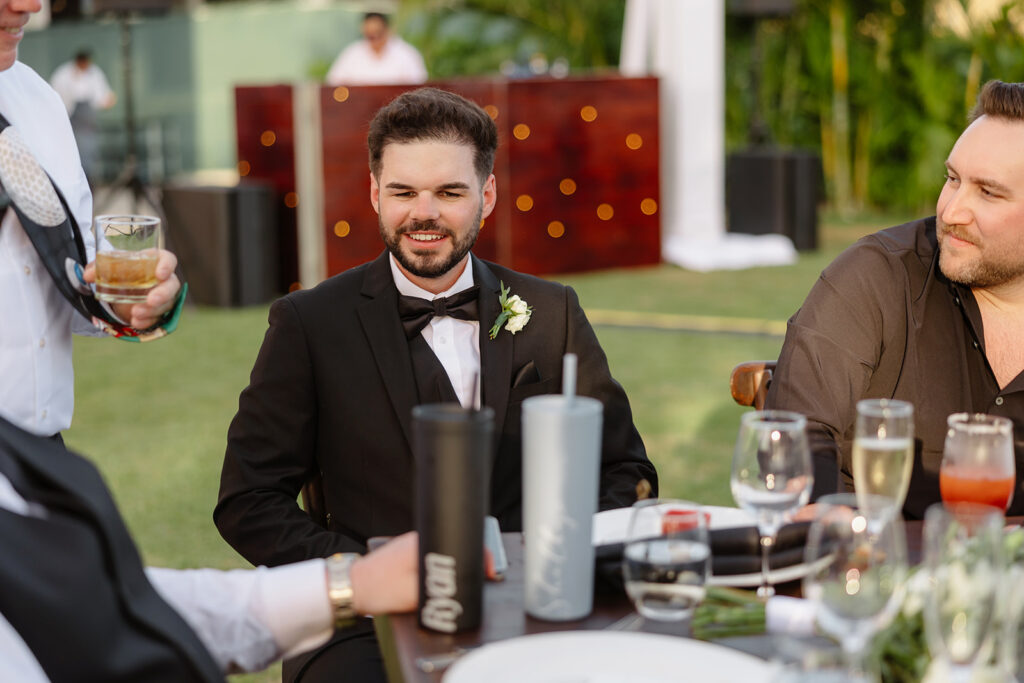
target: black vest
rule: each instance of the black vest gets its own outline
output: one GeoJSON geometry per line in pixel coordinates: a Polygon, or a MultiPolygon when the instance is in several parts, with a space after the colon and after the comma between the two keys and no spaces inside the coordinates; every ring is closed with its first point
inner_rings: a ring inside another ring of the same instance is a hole
{"type": "Polygon", "coordinates": [[[22,637],[52,682],[81,681],[168,683],[224,681],[224,677],[194,632],[156,592],[145,576],[137,550],[98,471],[89,462],[52,442],[26,433],[0,417],[0,470],[25,499],[42,504],[48,510],[45,518],[26,516],[0,508],[0,611],[22,637]]]}

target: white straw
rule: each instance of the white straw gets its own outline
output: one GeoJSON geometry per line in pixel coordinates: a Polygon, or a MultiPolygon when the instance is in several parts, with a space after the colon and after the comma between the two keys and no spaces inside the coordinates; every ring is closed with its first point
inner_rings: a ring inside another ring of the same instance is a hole
{"type": "Polygon", "coordinates": [[[575,395],[576,389],[577,363],[577,356],[572,353],[566,353],[563,358],[563,373],[562,392],[567,398],[571,398],[575,395]]]}

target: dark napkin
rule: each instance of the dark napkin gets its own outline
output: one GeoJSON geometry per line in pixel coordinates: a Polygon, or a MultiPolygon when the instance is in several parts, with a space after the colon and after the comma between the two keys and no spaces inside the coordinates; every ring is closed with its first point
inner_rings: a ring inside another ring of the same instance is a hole
{"type": "MultiPolygon", "coordinates": [[[[761,572],[760,536],[756,527],[737,527],[722,529],[714,529],[709,532],[712,554],[712,574],[716,576],[753,574],[761,572]]],[[[781,528],[769,558],[770,569],[779,569],[803,563],[804,550],[809,522],[799,522],[786,525],[781,528]]],[[[624,542],[595,546],[595,589],[599,592],[620,592],[624,590],[621,567],[624,542]]]]}

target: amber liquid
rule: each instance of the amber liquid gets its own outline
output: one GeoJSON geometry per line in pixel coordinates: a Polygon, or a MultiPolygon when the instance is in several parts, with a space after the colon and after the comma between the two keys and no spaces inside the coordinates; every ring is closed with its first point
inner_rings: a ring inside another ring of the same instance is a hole
{"type": "Polygon", "coordinates": [[[138,252],[120,251],[113,251],[98,253],[96,259],[96,297],[109,302],[122,303],[137,303],[145,300],[149,290],[157,284],[155,272],[158,258],[156,250],[146,250],[138,252]]]}
{"type": "Polygon", "coordinates": [[[990,505],[1003,510],[1007,509],[1012,498],[1015,478],[995,471],[975,468],[965,469],[947,465],[940,470],[940,494],[945,503],[968,502],[990,505]]]}

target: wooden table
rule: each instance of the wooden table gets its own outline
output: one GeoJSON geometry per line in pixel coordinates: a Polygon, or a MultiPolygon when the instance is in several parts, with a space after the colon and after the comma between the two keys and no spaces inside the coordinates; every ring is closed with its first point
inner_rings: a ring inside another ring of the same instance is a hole
{"type": "MultiPolygon", "coordinates": [[[[524,555],[522,533],[503,533],[503,540],[509,564],[505,580],[500,582],[486,582],[484,590],[483,622],[479,630],[453,635],[446,635],[419,628],[415,613],[379,616],[375,618],[375,626],[390,683],[439,683],[444,672],[424,673],[415,665],[418,657],[447,653],[459,647],[471,647],[529,634],[574,630],[599,630],[607,627],[633,611],[633,606],[624,594],[596,594],[592,613],[586,619],[564,622],[551,622],[534,619],[524,612],[524,555]]],[[[726,639],[720,643],[766,658],[772,654],[772,640],[768,635],[726,639]]],[[[912,563],[920,562],[922,522],[906,522],[909,558],[912,563]]],[[[689,637],[689,624],[668,623],[661,624],[645,620],[641,630],[689,637]]],[[[800,581],[775,586],[780,594],[799,595],[800,581]]]]}

